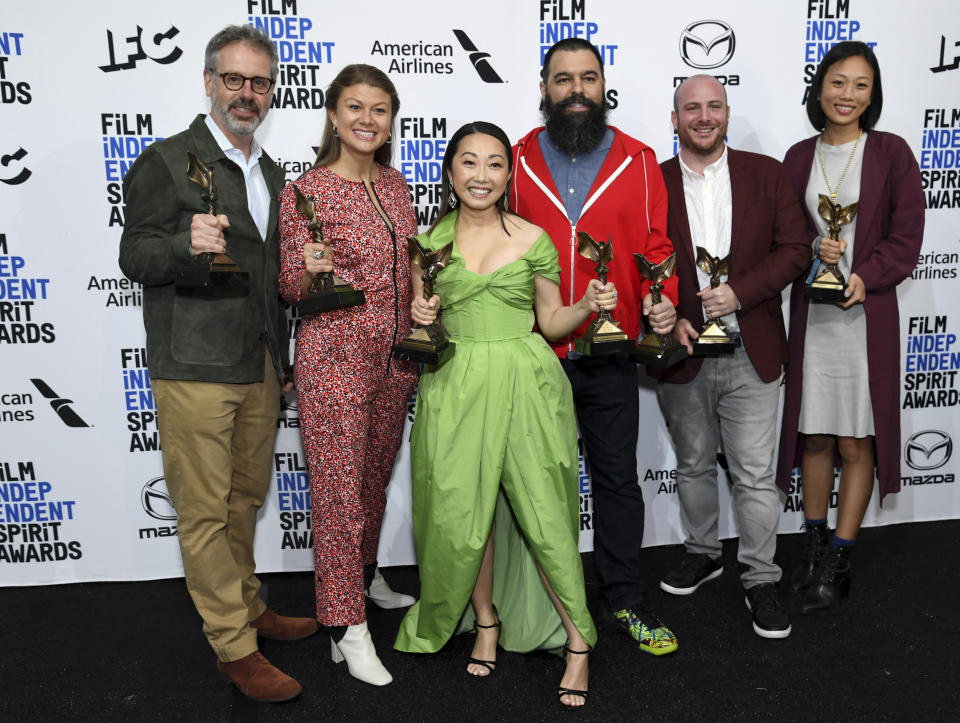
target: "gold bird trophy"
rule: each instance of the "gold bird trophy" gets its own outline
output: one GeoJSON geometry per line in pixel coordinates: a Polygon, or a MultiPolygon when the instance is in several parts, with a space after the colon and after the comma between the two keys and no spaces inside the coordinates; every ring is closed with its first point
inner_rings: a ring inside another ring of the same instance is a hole
{"type": "MultiPolygon", "coordinates": [[[[599,356],[627,351],[634,351],[637,345],[620,327],[608,310],[601,308],[595,320],[588,327],[583,336],[575,341],[575,350],[587,356],[599,356]]],[[[581,231],[577,233],[578,243],[578,253],[596,264],[595,271],[601,283],[606,285],[609,264],[613,259],[612,235],[607,242],[597,242],[588,233],[581,231]]]]}
{"type": "MultiPolygon", "coordinates": [[[[356,289],[349,284],[335,276],[333,272],[319,272],[313,279],[296,305],[298,312],[303,316],[365,304],[365,292],[356,289]]],[[[294,184],[295,208],[308,219],[307,227],[313,238],[313,243],[323,243],[322,222],[317,218],[315,201],[302,193],[298,187],[294,184]]]]}
{"type": "MultiPolygon", "coordinates": [[[[740,337],[738,333],[728,331],[724,322],[719,317],[715,319],[707,319],[701,328],[699,337],[692,343],[694,355],[707,356],[719,355],[733,352],[736,347],[740,346],[740,337]]],[[[722,259],[711,255],[706,249],[698,246],[696,263],[699,268],[710,276],[710,288],[718,288],[722,282],[721,278],[729,275],[729,255],[722,259]]]]}
{"type": "MultiPolygon", "coordinates": [[[[247,296],[249,288],[249,273],[243,270],[226,254],[202,253],[194,256],[192,265],[180,271],[176,283],[177,289],[183,293],[218,297],[247,296]]],[[[188,152],[187,177],[202,188],[201,197],[211,215],[216,216],[216,204],[218,193],[213,176],[213,170],[206,167],[192,152],[188,152]]]]}
{"type": "MultiPolygon", "coordinates": [[[[818,259],[805,286],[805,297],[815,303],[835,303],[845,301],[844,291],[846,287],[846,281],[837,264],[826,263],[818,259]]],[[[842,207],[825,194],[819,194],[818,212],[828,223],[828,238],[838,241],[841,226],[852,222],[858,210],[858,202],[842,207]]]]}
{"type": "MultiPolygon", "coordinates": [[[[392,353],[395,358],[407,361],[419,362],[427,364],[438,364],[442,353],[447,357],[453,353],[455,344],[449,340],[449,335],[443,327],[439,311],[437,317],[431,324],[424,326],[415,326],[403,342],[394,345],[392,353]]],[[[436,250],[424,249],[416,238],[408,236],[407,241],[411,262],[423,270],[422,281],[422,294],[424,299],[429,300],[433,295],[433,284],[437,275],[449,262],[453,247],[452,242],[436,250]]]]}
{"type": "MultiPolygon", "coordinates": [[[[655,368],[665,368],[681,362],[688,356],[686,347],[678,342],[672,331],[666,334],[651,332],[637,342],[637,349],[630,355],[633,361],[655,368]]],[[[642,253],[633,253],[640,275],[651,282],[651,295],[654,306],[662,302],[663,282],[674,275],[676,263],[676,256],[675,252],[657,264],[651,264],[642,253]]]]}

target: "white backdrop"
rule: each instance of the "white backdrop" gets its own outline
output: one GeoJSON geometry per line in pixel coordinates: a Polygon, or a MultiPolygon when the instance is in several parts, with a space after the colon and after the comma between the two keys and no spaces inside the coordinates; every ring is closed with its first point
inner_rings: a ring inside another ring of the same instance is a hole
{"type": "MultiPolygon", "coordinates": [[[[225,24],[247,22],[268,27],[283,60],[275,107],[258,136],[292,181],[309,165],[321,132],[323,91],[337,71],[349,62],[368,62],[390,72],[402,99],[394,161],[409,181],[423,225],[435,214],[440,161],[446,140],[464,121],[496,121],[515,139],[540,122],[538,76],[542,52],[559,37],[578,35],[596,43],[604,56],[612,123],[653,146],[662,160],[676,151],[669,115],[674,84],[705,66],[727,84],[732,112],[730,146],[780,157],[791,144],[812,134],[802,104],[816,62],[835,40],[851,38],[874,43],[882,66],[886,103],[878,128],[903,135],[921,161],[928,201],[923,257],[913,279],[900,286],[903,363],[903,492],[868,510],[866,525],[960,517],[952,438],[958,435],[958,315],[954,309],[960,252],[960,17],[955,0],[929,0],[910,9],[892,0],[792,0],[775,3],[742,2],[630,3],[608,0],[491,0],[478,4],[374,1],[356,7],[313,0],[227,0],[128,3],[4,2],[0,15],[0,361],[0,585],[159,578],[181,575],[175,520],[163,482],[153,399],[146,374],[140,288],[124,279],[115,261],[123,222],[122,175],[145,145],[184,129],[196,113],[209,110],[201,78],[205,41],[225,24]]],[[[282,410],[276,448],[276,479],[257,530],[257,557],[261,571],[311,569],[308,484],[294,403],[282,410]]],[[[650,388],[641,391],[640,477],[647,505],[645,545],[673,543],[682,540],[673,485],[676,459],[650,388]]],[[[381,545],[382,565],[415,562],[409,519],[409,462],[405,446],[396,467],[381,545]]],[[[581,473],[583,550],[592,545],[589,477],[581,473]]],[[[781,532],[800,529],[799,495],[785,497],[781,532]]],[[[721,521],[723,536],[737,534],[731,516],[721,521]]]]}

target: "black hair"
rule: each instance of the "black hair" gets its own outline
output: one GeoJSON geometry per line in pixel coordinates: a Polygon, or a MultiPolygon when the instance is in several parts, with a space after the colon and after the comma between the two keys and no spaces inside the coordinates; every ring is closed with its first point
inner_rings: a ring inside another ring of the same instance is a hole
{"type": "MultiPolygon", "coordinates": [[[[453,163],[461,141],[468,136],[475,134],[483,134],[493,137],[503,145],[509,173],[513,172],[513,162],[512,147],[509,139],[505,132],[498,126],[492,123],[484,121],[475,121],[461,126],[450,138],[443,158],[441,175],[442,187],[438,217],[429,229],[431,233],[446,215],[459,207],[461,201],[453,189],[450,180],[450,175],[453,163]],[[452,204],[450,198],[455,199],[452,204]]],[[[502,196],[496,202],[504,230],[506,229],[503,219],[504,212],[509,212],[508,188],[505,188],[502,196]]]]}
{"type": "Polygon", "coordinates": [[[883,100],[880,68],[874,51],[865,43],[857,41],[843,41],[831,48],[821,61],[811,82],[806,103],[806,113],[815,130],[823,131],[826,126],[826,117],[820,103],[820,97],[826,73],[835,64],[854,56],[861,56],[873,68],[873,81],[870,104],[859,118],[859,127],[864,131],[871,131],[881,115],[883,100]]]}
{"type": "Polygon", "coordinates": [[[548,79],[550,62],[555,52],[560,51],[566,51],[571,52],[576,51],[587,50],[593,53],[596,58],[601,70],[601,78],[604,74],[604,66],[601,54],[597,48],[591,43],[583,38],[573,37],[569,37],[559,41],[549,48],[544,57],[543,64],[540,73],[542,81],[546,83],[548,79]]]}

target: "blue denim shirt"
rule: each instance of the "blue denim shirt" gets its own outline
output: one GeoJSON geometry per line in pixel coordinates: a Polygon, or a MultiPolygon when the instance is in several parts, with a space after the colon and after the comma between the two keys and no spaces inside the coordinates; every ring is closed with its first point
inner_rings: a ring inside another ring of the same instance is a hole
{"type": "Polygon", "coordinates": [[[556,147],[546,131],[538,134],[538,141],[549,170],[560,194],[560,199],[564,203],[568,219],[573,223],[578,220],[589,192],[612,145],[614,137],[613,129],[608,128],[601,141],[594,149],[578,156],[570,156],[556,147]]]}

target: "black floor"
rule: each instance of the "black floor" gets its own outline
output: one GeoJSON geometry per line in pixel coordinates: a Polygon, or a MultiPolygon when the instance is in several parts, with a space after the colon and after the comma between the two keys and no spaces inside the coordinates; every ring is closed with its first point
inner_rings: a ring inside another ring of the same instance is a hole
{"type": "MultiPolygon", "coordinates": [[[[369,610],[369,624],[382,659],[396,681],[381,689],[358,682],[331,661],[326,634],[293,643],[263,642],[262,650],[270,660],[300,680],[306,690],[298,700],[279,705],[254,704],[220,679],[182,580],[0,589],[0,721],[228,720],[475,721],[579,719],[592,721],[647,720],[870,721],[957,720],[960,703],[960,564],[960,524],[960,520],[865,529],[854,552],[854,582],[850,597],[833,617],[793,617],[793,634],[784,641],[763,640],[753,633],[736,573],[735,542],[725,545],[726,573],[685,599],[654,592],[651,605],[680,638],[679,652],[658,659],[637,651],[600,608],[590,555],[585,555],[590,605],[598,624],[601,642],[591,658],[590,698],[585,710],[562,712],[555,691],[563,670],[559,658],[545,654],[516,655],[500,652],[496,674],[491,679],[475,680],[463,672],[472,641],[465,635],[430,657],[393,652],[391,644],[403,611],[369,610]]],[[[312,575],[303,573],[264,575],[267,601],[282,613],[309,615],[312,608],[312,575]]],[[[668,569],[680,554],[678,546],[647,549],[651,581],[668,569]]],[[[397,590],[417,592],[416,568],[391,568],[384,573],[397,590]]],[[[788,570],[797,555],[800,535],[780,536],[779,561],[788,570]]]]}

